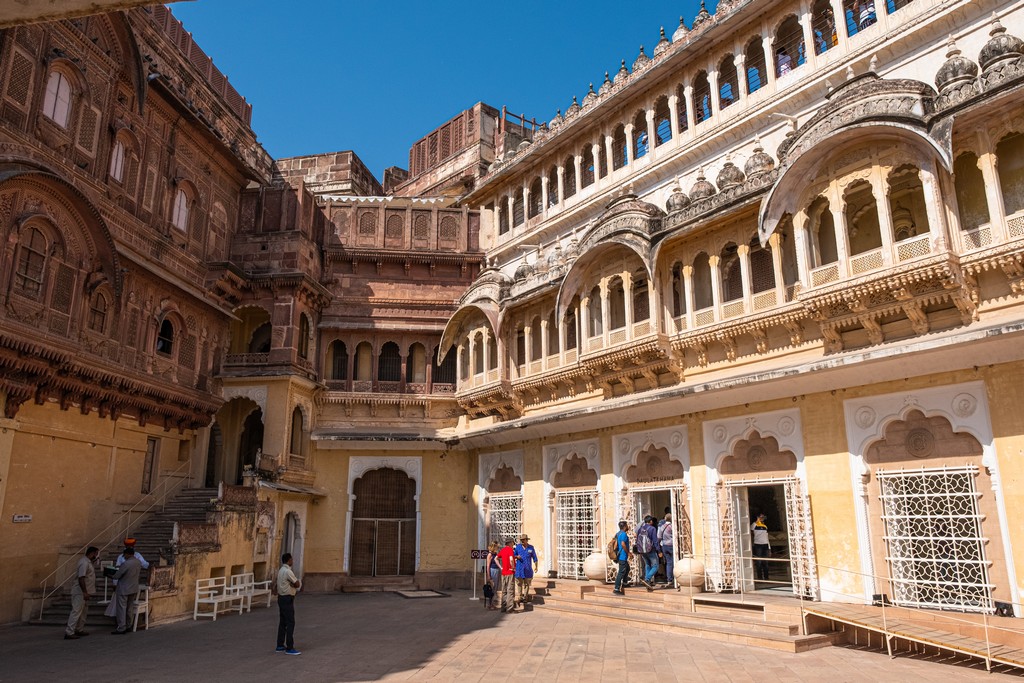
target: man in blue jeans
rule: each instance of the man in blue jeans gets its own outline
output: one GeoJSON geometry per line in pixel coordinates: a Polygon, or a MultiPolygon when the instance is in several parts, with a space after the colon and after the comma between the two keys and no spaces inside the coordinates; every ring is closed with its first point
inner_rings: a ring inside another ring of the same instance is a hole
{"type": "Polygon", "coordinates": [[[638,554],[642,556],[645,566],[645,576],[640,580],[649,591],[653,591],[653,580],[659,568],[659,561],[662,556],[662,549],[658,539],[657,529],[654,525],[655,520],[653,516],[647,515],[644,519],[644,523],[638,528],[636,544],[638,554]]]}
{"type": "Polygon", "coordinates": [[[623,586],[628,579],[629,569],[629,561],[632,555],[629,550],[629,542],[627,530],[628,526],[627,521],[620,521],[618,525],[619,530],[616,536],[616,541],[618,549],[617,561],[618,567],[613,593],[617,595],[624,595],[623,586]]]}

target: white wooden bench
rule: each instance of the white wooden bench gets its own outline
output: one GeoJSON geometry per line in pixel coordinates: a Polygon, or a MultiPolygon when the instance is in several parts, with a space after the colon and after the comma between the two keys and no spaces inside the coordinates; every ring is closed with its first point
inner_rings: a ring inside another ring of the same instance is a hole
{"type": "Polygon", "coordinates": [[[264,581],[256,582],[254,578],[254,572],[231,575],[227,590],[232,593],[243,597],[244,611],[251,612],[252,604],[254,598],[261,598],[266,595],[266,605],[269,609],[272,600],[270,584],[270,580],[264,581]]]}
{"type": "Polygon", "coordinates": [[[236,605],[240,615],[245,605],[245,598],[237,592],[228,590],[224,576],[219,578],[201,579],[196,580],[196,590],[193,620],[197,620],[200,617],[212,617],[214,622],[223,605],[230,610],[234,610],[236,605]],[[212,606],[212,611],[200,611],[203,604],[212,606]]]}

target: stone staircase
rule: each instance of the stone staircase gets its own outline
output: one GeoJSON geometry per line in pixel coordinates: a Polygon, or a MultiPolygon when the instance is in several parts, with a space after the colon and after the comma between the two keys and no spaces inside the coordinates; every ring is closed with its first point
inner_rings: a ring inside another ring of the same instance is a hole
{"type": "Polygon", "coordinates": [[[355,577],[347,576],[342,579],[340,586],[341,592],[350,593],[384,592],[407,591],[417,590],[418,586],[413,576],[364,577],[355,577]]]}
{"type": "Polygon", "coordinates": [[[625,596],[614,595],[612,585],[570,580],[547,580],[533,583],[538,592],[533,604],[540,609],[568,613],[574,616],[623,622],[633,626],[673,632],[712,640],[742,644],[789,652],[800,652],[832,645],[840,634],[831,633],[803,635],[799,604],[793,600],[771,601],[748,598],[741,602],[710,594],[691,595],[672,589],[659,588],[650,593],[643,588],[627,588],[625,596]]]}
{"type": "MultiPolygon", "coordinates": [[[[136,539],[136,550],[152,565],[159,564],[161,555],[170,559],[174,524],[178,522],[206,522],[211,499],[216,499],[219,491],[215,488],[183,489],[161,509],[152,512],[137,528],[131,536],[136,539]]],[[[107,605],[103,602],[105,587],[107,599],[111,599],[114,585],[103,577],[101,570],[97,568],[96,587],[87,612],[86,629],[110,627],[111,619],[103,615],[107,605]]],[[[41,619],[37,616],[31,623],[39,625],[65,626],[70,612],[71,604],[70,592],[72,584],[69,580],[62,591],[52,597],[43,610],[41,619]]],[[[101,552],[98,563],[114,562],[123,549],[121,538],[101,552]]],[[[147,571],[143,570],[141,578],[144,583],[147,579],[147,571]]]]}

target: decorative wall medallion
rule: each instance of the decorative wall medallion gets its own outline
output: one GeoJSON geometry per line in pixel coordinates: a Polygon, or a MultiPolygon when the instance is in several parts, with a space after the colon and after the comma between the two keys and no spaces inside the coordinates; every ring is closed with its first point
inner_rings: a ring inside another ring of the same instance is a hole
{"type": "Polygon", "coordinates": [[[627,455],[630,451],[630,447],[631,445],[629,439],[622,439],[619,444],[620,452],[627,455]]]}
{"type": "Polygon", "coordinates": [[[752,470],[760,470],[763,468],[765,460],[767,456],[766,450],[760,446],[754,446],[748,450],[747,458],[749,467],[752,470]]]}
{"type": "Polygon", "coordinates": [[[571,482],[575,485],[579,485],[582,484],[583,478],[583,469],[578,463],[574,463],[571,468],[569,473],[571,482]]]}
{"type": "Polygon", "coordinates": [[[724,425],[719,425],[714,428],[712,435],[715,442],[719,443],[723,443],[726,439],[728,434],[726,429],[724,425]]]}
{"type": "Polygon", "coordinates": [[[931,431],[925,428],[915,428],[908,433],[906,437],[905,446],[908,453],[914,457],[921,458],[925,458],[930,456],[934,453],[935,447],[935,438],[931,431]]]}
{"type": "Polygon", "coordinates": [[[683,436],[681,432],[677,431],[672,433],[670,439],[671,447],[678,448],[682,445],[683,441],[683,436]]]}
{"type": "Polygon", "coordinates": [[[953,398],[952,403],[952,410],[958,417],[965,418],[972,416],[975,412],[977,407],[977,399],[972,395],[968,393],[960,393],[953,398]]]}
{"type": "Polygon", "coordinates": [[[867,406],[863,406],[856,411],[855,416],[855,423],[862,429],[866,429],[875,423],[876,416],[874,410],[867,406]]]}
{"type": "Polygon", "coordinates": [[[788,436],[792,435],[795,429],[795,421],[790,416],[783,416],[778,423],[778,429],[781,434],[785,436],[788,436]]]}
{"type": "Polygon", "coordinates": [[[647,462],[646,471],[647,477],[654,479],[660,476],[661,470],[662,469],[660,460],[656,458],[649,458],[647,462]]]}
{"type": "Polygon", "coordinates": [[[596,444],[591,444],[588,448],[588,457],[591,458],[596,457],[598,453],[598,449],[596,444]]]}

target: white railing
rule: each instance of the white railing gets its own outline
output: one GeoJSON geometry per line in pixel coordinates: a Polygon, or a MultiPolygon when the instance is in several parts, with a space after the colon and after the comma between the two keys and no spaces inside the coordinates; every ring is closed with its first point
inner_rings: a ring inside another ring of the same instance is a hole
{"type": "Polygon", "coordinates": [[[565,364],[570,364],[576,362],[578,357],[578,350],[574,348],[572,349],[567,349],[564,353],[565,364]]]}
{"type": "Polygon", "coordinates": [[[709,307],[695,312],[695,326],[698,327],[712,324],[715,320],[715,312],[713,307],[709,307]]]}
{"type": "Polygon", "coordinates": [[[672,319],[674,320],[677,332],[681,332],[686,330],[688,325],[686,313],[683,314],[672,319]]]}
{"type": "Polygon", "coordinates": [[[964,250],[968,251],[981,248],[986,247],[992,244],[992,232],[990,224],[984,224],[972,230],[965,231],[961,233],[961,237],[964,250]]]}
{"type": "Polygon", "coordinates": [[[811,270],[811,286],[816,287],[838,281],[839,279],[839,262],[825,265],[811,270]]]}
{"type": "Polygon", "coordinates": [[[771,308],[777,305],[777,296],[775,290],[770,290],[753,295],[753,307],[754,311],[759,311],[771,308]]]}
{"type": "Polygon", "coordinates": [[[591,351],[600,350],[603,346],[603,339],[600,335],[596,337],[592,337],[587,340],[587,352],[591,351]]]}
{"type": "Polygon", "coordinates": [[[884,264],[881,247],[873,250],[850,257],[850,271],[853,276],[882,268],[884,264]]]}
{"type": "Polygon", "coordinates": [[[64,579],[56,580],[72,562],[77,562],[79,558],[91,546],[96,546],[101,553],[111,546],[130,535],[132,530],[139,521],[156,507],[163,507],[171,495],[177,493],[183,483],[191,482],[190,470],[192,463],[191,459],[183,462],[172,472],[163,476],[156,489],[143,497],[80,548],[69,558],[62,562],[40,582],[42,594],[40,601],[40,620],[44,610],[46,601],[74,577],[70,575],[64,579]],[[102,546],[97,546],[101,539],[106,539],[102,546]],[[189,471],[189,476],[182,476],[185,471],[189,471]]]}
{"type": "Polygon", "coordinates": [[[1024,212],[1020,212],[1010,217],[1007,220],[1008,233],[1011,238],[1017,238],[1024,237],[1024,212]]]}
{"type": "Polygon", "coordinates": [[[627,329],[623,327],[615,330],[611,330],[609,334],[609,341],[610,345],[616,345],[625,342],[627,339],[627,329]]]}
{"type": "Polygon", "coordinates": [[[745,308],[745,303],[742,299],[734,301],[728,302],[723,305],[723,319],[727,319],[737,317],[743,315],[745,308]]]}
{"type": "Polygon", "coordinates": [[[931,252],[930,245],[930,235],[926,233],[917,237],[897,243],[897,256],[898,262],[902,262],[927,255],[931,252]]]}
{"type": "Polygon", "coordinates": [[[650,320],[645,320],[633,324],[632,331],[633,338],[636,339],[645,336],[651,332],[651,324],[650,320]]]}

